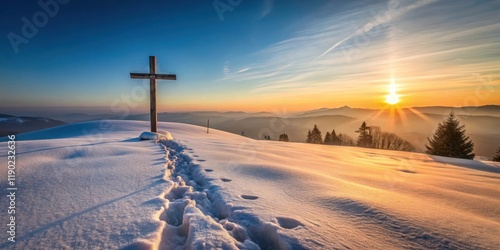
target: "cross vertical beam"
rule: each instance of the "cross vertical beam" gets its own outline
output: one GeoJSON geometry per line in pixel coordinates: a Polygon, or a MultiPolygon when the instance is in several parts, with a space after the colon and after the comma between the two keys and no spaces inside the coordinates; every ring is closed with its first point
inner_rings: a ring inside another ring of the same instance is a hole
{"type": "Polygon", "coordinates": [[[176,74],[156,74],[156,56],[150,56],[149,59],[150,73],[130,73],[130,77],[133,79],[150,79],[150,112],[151,132],[157,132],[157,110],[156,106],[157,100],[157,84],[156,80],[176,80],[176,74]]]}
{"type": "Polygon", "coordinates": [[[154,76],[156,73],[156,58],[155,56],[151,56],[149,57],[150,77],[150,114],[151,132],[157,132],[157,121],[156,96],[157,91],[156,90],[156,79],[154,76]]]}

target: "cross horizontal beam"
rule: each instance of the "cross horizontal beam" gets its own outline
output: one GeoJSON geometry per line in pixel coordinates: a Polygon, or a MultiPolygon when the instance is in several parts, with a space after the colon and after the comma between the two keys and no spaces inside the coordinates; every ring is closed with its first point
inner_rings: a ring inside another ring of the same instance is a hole
{"type": "Polygon", "coordinates": [[[130,77],[134,79],[150,79],[169,80],[176,80],[176,75],[174,74],[158,74],[140,73],[130,73],[130,77]]]}

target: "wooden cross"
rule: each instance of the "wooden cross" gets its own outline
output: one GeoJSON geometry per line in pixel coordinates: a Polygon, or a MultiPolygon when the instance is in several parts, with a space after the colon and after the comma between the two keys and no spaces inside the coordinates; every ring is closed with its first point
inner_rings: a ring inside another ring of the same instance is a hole
{"type": "Polygon", "coordinates": [[[149,59],[150,73],[130,73],[130,77],[134,79],[150,79],[150,114],[151,128],[151,132],[157,132],[157,124],[156,93],[156,80],[176,80],[176,74],[156,74],[156,56],[150,56],[149,59]]]}

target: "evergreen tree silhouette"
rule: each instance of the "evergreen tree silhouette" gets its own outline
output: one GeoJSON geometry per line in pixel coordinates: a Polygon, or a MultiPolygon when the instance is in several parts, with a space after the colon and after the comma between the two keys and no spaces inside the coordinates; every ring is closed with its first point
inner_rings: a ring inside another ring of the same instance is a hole
{"type": "Polygon", "coordinates": [[[281,134],[280,133],[279,140],[279,141],[283,141],[288,142],[289,140],[288,135],[285,133],[281,134]]]}
{"type": "Polygon", "coordinates": [[[366,124],[366,122],[363,122],[360,128],[356,131],[354,132],[359,133],[357,144],[357,146],[364,147],[371,147],[372,145],[372,137],[370,131],[370,126],[369,128],[366,124]]]}
{"type": "Polygon", "coordinates": [[[313,130],[311,132],[311,139],[312,139],[311,143],[318,144],[322,144],[322,137],[321,132],[315,124],[313,130]]]}
{"type": "Polygon", "coordinates": [[[306,142],[307,143],[312,143],[312,134],[311,130],[309,130],[307,135],[306,142]]]}
{"type": "Polygon", "coordinates": [[[327,144],[329,145],[332,144],[331,136],[329,132],[328,131],[325,135],[324,142],[322,143],[327,144]]]}
{"type": "Polygon", "coordinates": [[[331,134],[331,144],[336,145],[341,145],[342,141],[340,137],[340,133],[338,137],[336,134],[335,130],[334,128],[331,134]]]}
{"type": "Polygon", "coordinates": [[[427,138],[429,143],[426,147],[426,154],[450,157],[466,159],[473,159],[475,155],[473,151],[474,144],[473,143],[468,136],[465,135],[465,125],[460,125],[460,121],[456,118],[453,112],[450,112],[449,117],[444,121],[438,124],[438,126],[434,134],[432,139],[427,138]]]}
{"type": "Polygon", "coordinates": [[[491,160],[494,161],[500,162],[500,147],[499,147],[495,155],[491,160]]]}

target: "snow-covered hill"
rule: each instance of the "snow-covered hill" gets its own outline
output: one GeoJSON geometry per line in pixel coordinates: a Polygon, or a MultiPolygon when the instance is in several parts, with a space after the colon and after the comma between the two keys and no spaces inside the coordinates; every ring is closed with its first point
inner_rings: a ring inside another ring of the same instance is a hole
{"type": "MultiPolygon", "coordinates": [[[[102,121],[75,124],[19,135],[16,142],[17,195],[16,219],[17,231],[15,244],[8,243],[6,229],[1,232],[0,248],[27,249],[93,248],[174,249],[210,247],[261,249],[404,248],[431,248],[494,249],[500,245],[500,168],[499,163],[462,160],[413,153],[375,150],[358,148],[264,141],[258,141],[212,129],[208,135],[203,127],[172,123],[160,123],[160,129],[169,131],[175,139],[171,141],[140,141],[137,137],[149,128],[147,122],[125,121],[102,121]]],[[[7,142],[0,142],[0,160],[7,162],[7,142]]],[[[7,187],[6,167],[0,169],[2,191],[7,187]]],[[[7,197],[3,194],[0,198],[1,211],[6,211],[7,197]]],[[[9,222],[5,213],[0,219],[2,226],[9,222]]]]}

